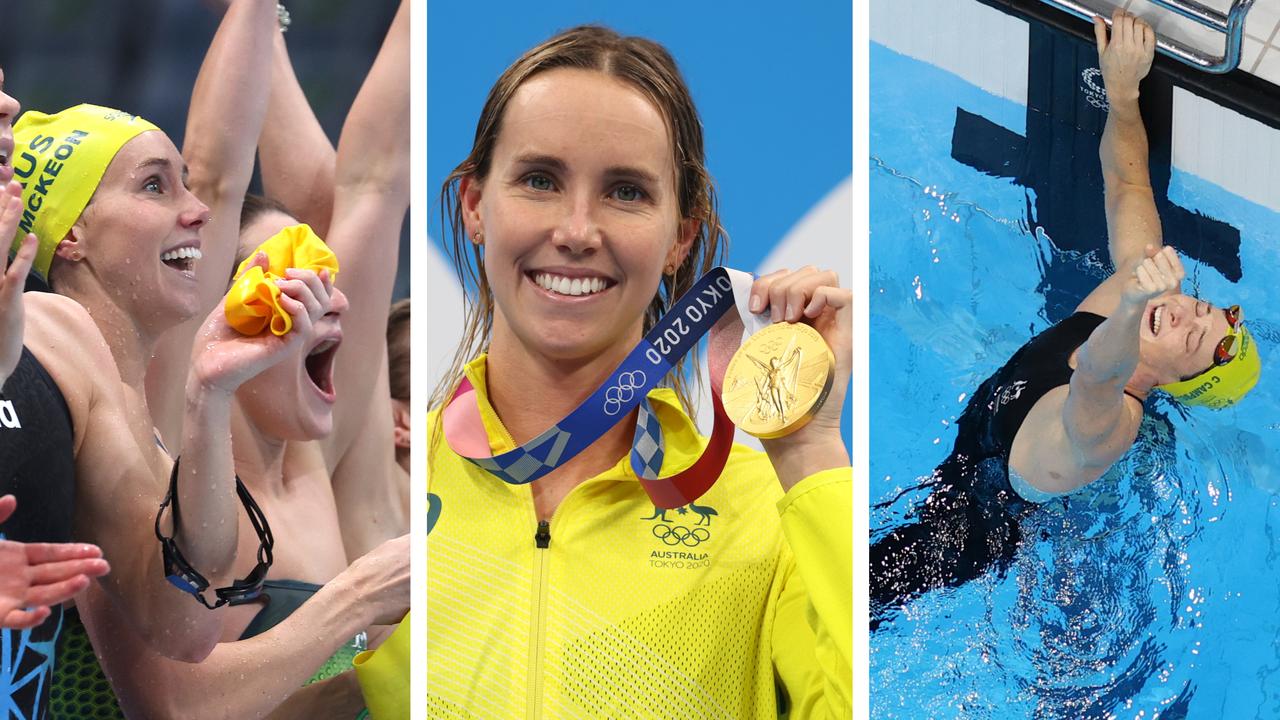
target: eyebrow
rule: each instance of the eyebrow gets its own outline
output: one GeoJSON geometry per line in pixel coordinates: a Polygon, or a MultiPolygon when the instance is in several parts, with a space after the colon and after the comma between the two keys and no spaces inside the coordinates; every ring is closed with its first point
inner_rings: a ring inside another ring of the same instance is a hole
{"type": "Polygon", "coordinates": [[[607,177],[632,179],[651,184],[657,183],[659,179],[658,176],[642,168],[626,166],[612,166],[606,169],[605,173],[607,177]]]}
{"type": "MultiPolygon", "coordinates": [[[[607,167],[604,172],[606,177],[633,179],[648,183],[656,183],[659,179],[657,175],[645,169],[637,167],[620,165],[607,167]]],[[[551,155],[532,153],[516,156],[515,164],[525,166],[539,166],[563,172],[566,168],[565,162],[559,158],[551,155]]]]}
{"type": "MultiPolygon", "coordinates": [[[[174,165],[169,159],[156,157],[145,160],[141,162],[136,166],[135,170],[142,170],[147,168],[156,167],[167,169],[172,169],[174,165]]],[[[184,163],[181,168],[180,174],[184,182],[187,180],[189,173],[189,167],[184,163]]]]}
{"type": "Polygon", "coordinates": [[[563,170],[565,166],[564,162],[558,158],[550,155],[529,153],[515,157],[515,163],[521,165],[534,165],[547,167],[558,170],[563,170]]]}

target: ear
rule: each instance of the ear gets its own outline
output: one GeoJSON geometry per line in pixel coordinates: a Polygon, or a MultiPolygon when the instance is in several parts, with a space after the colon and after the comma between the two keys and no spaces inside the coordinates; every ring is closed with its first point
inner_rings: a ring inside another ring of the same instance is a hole
{"type": "Polygon", "coordinates": [[[482,232],[483,228],[481,220],[480,205],[483,187],[482,181],[472,175],[467,175],[461,178],[459,186],[459,194],[462,204],[464,226],[468,239],[473,238],[478,231],[482,232]]]}
{"type": "Polygon", "coordinates": [[[410,415],[409,402],[392,398],[391,402],[394,431],[393,429],[394,443],[397,450],[402,449],[406,450],[410,449],[411,434],[410,429],[410,415]]]}
{"type": "Polygon", "coordinates": [[[54,249],[54,256],[73,263],[82,259],[86,253],[83,242],[84,231],[79,219],[69,230],[65,236],[54,249]]]}
{"type": "Polygon", "coordinates": [[[678,268],[682,265],[690,251],[701,222],[694,218],[684,218],[680,223],[676,241],[668,252],[664,262],[664,266],[670,265],[678,268]]]}

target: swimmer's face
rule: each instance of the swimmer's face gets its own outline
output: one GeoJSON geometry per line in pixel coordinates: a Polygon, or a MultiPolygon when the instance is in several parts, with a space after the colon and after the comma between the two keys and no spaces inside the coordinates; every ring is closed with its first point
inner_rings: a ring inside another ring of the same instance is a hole
{"type": "MultiPolygon", "coordinates": [[[[238,403],[259,431],[281,440],[312,440],[328,436],[333,426],[332,410],[338,394],[333,382],[334,359],[342,339],[341,316],[347,309],[348,304],[344,294],[334,287],[331,297],[330,311],[315,324],[314,338],[285,359],[243,384],[236,393],[238,403]]],[[[280,212],[268,212],[261,215],[242,231],[240,237],[241,256],[246,256],[261,244],[284,228],[299,223],[296,219],[280,212]]]]}
{"type": "Polygon", "coordinates": [[[483,230],[486,275],[495,301],[493,349],[522,348],[521,352],[558,361],[594,357],[608,350],[625,352],[640,339],[645,310],[656,293],[665,265],[682,261],[696,225],[681,220],[677,195],[673,148],[663,116],[647,98],[630,86],[596,71],[558,69],[536,75],[518,88],[505,111],[486,179],[464,178],[461,188],[468,236],[483,230]]]}
{"type": "Polygon", "coordinates": [[[1142,360],[1166,377],[1159,379],[1162,384],[1192,377],[1214,365],[1214,353],[1219,343],[1231,330],[1222,309],[1188,295],[1176,294],[1159,297],[1148,302],[1140,330],[1142,360]]]}
{"type": "MultiPolygon", "coordinates": [[[[141,326],[161,331],[192,317],[200,309],[196,280],[197,257],[201,243],[200,228],[209,220],[209,210],[186,186],[186,166],[177,149],[164,132],[147,131],[127,142],[113,158],[92,198],[70,233],[83,256],[79,261],[88,272],[78,273],[96,283],[141,326]]],[[[64,242],[59,249],[59,256],[65,257],[71,244],[64,242]]]]}
{"type": "Polygon", "coordinates": [[[0,187],[7,185],[13,177],[12,160],[14,145],[12,124],[22,109],[18,101],[4,91],[5,76],[2,68],[0,71],[0,187]]]}

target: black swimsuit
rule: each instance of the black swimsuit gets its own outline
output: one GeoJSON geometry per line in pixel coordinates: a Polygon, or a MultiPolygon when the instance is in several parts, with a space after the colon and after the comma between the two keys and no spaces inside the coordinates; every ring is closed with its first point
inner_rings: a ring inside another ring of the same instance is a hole
{"type": "Polygon", "coordinates": [[[1018,431],[1033,407],[1048,392],[1058,387],[1069,384],[1074,371],[1069,364],[1070,357],[1106,318],[1088,312],[1077,312],[1036,336],[1017,351],[1004,367],[992,376],[975,395],[975,401],[985,398],[986,422],[991,446],[998,449],[1007,459],[1018,431]]]}
{"type": "Polygon", "coordinates": [[[952,452],[934,472],[927,484],[932,492],[906,524],[897,526],[872,544],[870,569],[873,629],[896,608],[913,597],[934,588],[959,585],[982,574],[992,567],[1002,572],[1012,558],[1020,537],[1018,518],[1033,506],[1015,493],[1009,481],[1008,458],[1015,436],[1035,403],[1050,390],[1070,383],[1073,372],[1068,359],[1106,318],[1092,313],[1078,312],[1031,339],[975,391],[957,423],[957,437],[952,452]]]}
{"type": "MultiPolygon", "coordinates": [[[[25,346],[19,364],[0,392],[0,494],[14,494],[18,508],[6,522],[0,524],[0,536],[13,542],[71,542],[75,494],[73,428],[69,410],[55,381],[25,346]]],[[[0,645],[5,656],[0,661],[0,682],[9,689],[9,698],[22,718],[47,718],[49,687],[57,640],[62,624],[62,606],[55,605],[45,622],[30,630],[0,630],[0,645]]]]}

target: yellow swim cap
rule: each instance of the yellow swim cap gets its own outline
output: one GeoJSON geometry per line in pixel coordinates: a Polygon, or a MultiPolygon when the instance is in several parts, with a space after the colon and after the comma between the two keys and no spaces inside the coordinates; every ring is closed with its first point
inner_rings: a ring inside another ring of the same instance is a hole
{"type": "Polygon", "coordinates": [[[292,328],[292,318],[279,302],[281,291],[274,281],[284,278],[287,268],[311,270],[318,273],[323,269],[329,270],[331,280],[335,280],[339,269],[337,258],[328,246],[305,223],[284,228],[261,245],[238,267],[236,279],[224,302],[224,311],[229,325],[242,334],[250,336],[256,335],[269,328],[277,337],[285,334],[292,328]],[[267,255],[269,266],[265,271],[259,266],[250,266],[259,251],[267,255]]]}
{"type": "Polygon", "coordinates": [[[33,268],[46,282],[56,247],[78,219],[95,192],[106,169],[121,147],[139,134],[159,128],[140,117],[106,107],[82,104],[52,115],[31,111],[24,113],[14,127],[15,148],[12,163],[15,177],[23,186],[23,213],[12,247],[15,252],[28,231],[36,234],[39,244],[33,268]]]}
{"type": "Polygon", "coordinates": [[[1231,331],[1236,335],[1239,347],[1235,356],[1224,365],[1215,366],[1189,379],[1156,387],[1169,393],[1181,404],[1221,409],[1231,406],[1241,399],[1256,385],[1261,373],[1261,361],[1251,334],[1242,324],[1231,331]]]}

